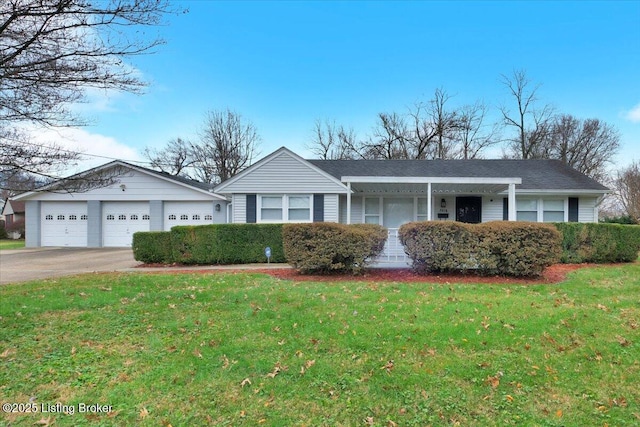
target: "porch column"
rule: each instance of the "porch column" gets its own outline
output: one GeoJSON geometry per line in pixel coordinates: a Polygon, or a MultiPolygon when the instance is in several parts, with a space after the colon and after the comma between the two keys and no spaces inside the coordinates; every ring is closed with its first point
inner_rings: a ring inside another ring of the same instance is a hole
{"type": "Polygon", "coordinates": [[[432,187],[431,182],[427,182],[427,220],[430,221],[432,220],[432,187]]]}
{"type": "Polygon", "coordinates": [[[508,195],[508,221],[516,221],[516,207],[515,188],[515,184],[509,184],[508,195]]]}
{"type": "Polygon", "coordinates": [[[351,183],[347,181],[347,190],[348,188],[347,197],[347,215],[346,224],[351,224],[351,183]]]}

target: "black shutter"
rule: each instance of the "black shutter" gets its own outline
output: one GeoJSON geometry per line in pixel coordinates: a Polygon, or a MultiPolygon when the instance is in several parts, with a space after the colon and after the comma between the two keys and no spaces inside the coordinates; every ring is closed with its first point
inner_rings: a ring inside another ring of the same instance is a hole
{"type": "Polygon", "coordinates": [[[324,222],[324,194],[313,194],[313,222],[324,222]]]}
{"type": "Polygon", "coordinates": [[[578,212],[579,200],[580,199],[576,198],[569,197],[568,202],[568,209],[569,207],[568,218],[569,222],[578,222],[578,212]]]}
{"type": "Polygon", "coordinates": [[[246,194],[246,223],[256,223],[256,217],[257,204],[256,200],[257,200],[256,194],[246,194]]]}
{"type": "Polygon", "coordinates": [[[503,220],[506,221],[508,220],[508,198],[503,198],[503,220]]]}

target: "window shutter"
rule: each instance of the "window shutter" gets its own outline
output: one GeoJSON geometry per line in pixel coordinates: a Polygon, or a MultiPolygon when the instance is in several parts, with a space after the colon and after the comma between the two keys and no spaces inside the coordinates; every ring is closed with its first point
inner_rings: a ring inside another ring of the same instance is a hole
{"type": "Polygon", "coordinates": [[[568,218],[569,222],[578,222],[578,215],[579,199],[570,197],[568,199],[568,207],[569,211],[568,214],[568,218]]]}
{"type": "Polygon", "coordinates": [[[508,198],[503,198],[503,220],[506,221],[508,220],[508,198]]]}
{"type": "Polygon", "coordinates": [[[246,223],[256,223],[256,217],[257,204],[256,200],[257,200],[256,194],[246,194],[246,223]]]}
{"type": "Polygon", "coordinates": [[[324,194],[313,194],[313,222],[324,222],[324,194]]]}

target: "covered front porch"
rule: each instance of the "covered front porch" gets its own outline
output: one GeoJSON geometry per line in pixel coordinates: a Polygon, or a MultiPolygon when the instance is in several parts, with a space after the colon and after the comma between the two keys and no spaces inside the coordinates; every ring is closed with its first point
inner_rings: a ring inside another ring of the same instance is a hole
{"type": "Polygon", "coordinates": [[[453,177],[449,178],[407,177],[372,177],[346,176],[341,178],[350,191],[341,201],[341,223],[367,223],[380,224],[388,229],[388,238],[383,252],[377,261],[377,266],[406,266],[408,261],[403,247],[398,238],[398,231],[401,225],[412,221],[435,220],[474,223],[506,219],[512,221],[516,220],[515,186],[521,183],[521,178],[467,178],[453,177]]]}

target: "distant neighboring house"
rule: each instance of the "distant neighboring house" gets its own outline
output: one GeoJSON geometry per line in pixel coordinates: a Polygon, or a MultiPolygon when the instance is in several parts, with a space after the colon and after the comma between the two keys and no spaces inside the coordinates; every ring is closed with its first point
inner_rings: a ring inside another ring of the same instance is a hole
{"type": "Polygon", "coordinates": [[[305,160],[287,148],[282,147],[213,189],[204,184],[176,177],[116,160],[97,169],[124,168],[127,172],[112,186],[72,194],[41,191],[21,194],[14,199],[26,202],[27,246],[130,246],[132,232],[139,230],[169,230],[173,225],[216,223],[264,223],[307,222],[374,223],[388,227],[389,237],[383,257],[390,261],[405,261],[405,254],[397,238],[397,230],[403,223],[419,220],[457,221],[475,223],[499,220],[522,220],[542,222],[597,222],[600,199],[610,190],[597,182],[556,160],[305,160]]]}
{"type": "Polygon", "coordinates": [[[5,223],[4,226],[7,231],[7,236],[12,239],[18,239],[23,237],[24,224],[25,220],[25,202],[11,200],[7,200],[2,209],[2,214],[5,223]]]}

